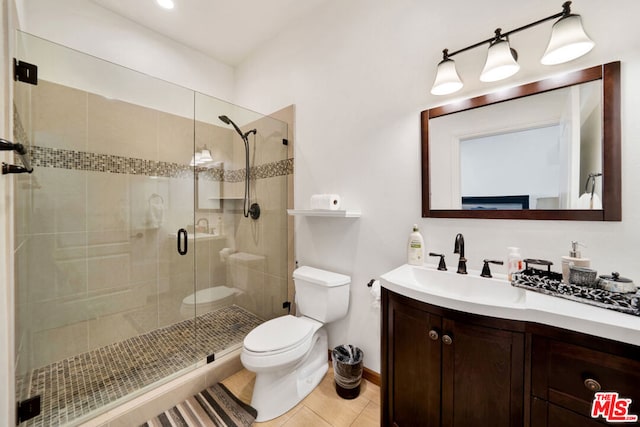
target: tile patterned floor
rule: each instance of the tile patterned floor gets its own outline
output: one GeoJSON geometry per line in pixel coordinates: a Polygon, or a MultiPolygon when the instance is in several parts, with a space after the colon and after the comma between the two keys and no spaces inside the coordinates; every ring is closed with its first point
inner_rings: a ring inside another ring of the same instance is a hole
{"type": "Polygon", "coordinates": [[[157,381],[164,379],[179,371],[189,367],[211,355],[241,343],[247,333],[264,321],[238,306],[231,306],[178,323],[36,369],[27,377],[20,380],[25,391],[23,397],[42,395],[42,413],[22,425],[33,427],[63,425],[157,381]]]}
{"type": "MultiPolygon", "coordinates": [[[[339,397],[335,390],[333,375],[333,369],[330,367],[328,372],[318,386],[302,402],[285,414],[273,420],[266,422],[253,424],[257,427],[370,427],[380,426],[380,387],[366,380],[362,380],[360,396],[351,400],[346,400],[339,397]]],[[[244,369],[221,382],[239,398],[246,403],[250,403],[255,377],[254,373],[244,369]]]]}

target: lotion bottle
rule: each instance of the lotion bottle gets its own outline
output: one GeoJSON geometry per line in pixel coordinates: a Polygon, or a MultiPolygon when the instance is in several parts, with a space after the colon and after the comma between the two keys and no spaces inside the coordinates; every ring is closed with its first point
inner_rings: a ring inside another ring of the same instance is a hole
{"type": "Polygon", "coordinates": [[[413,265],[423,265],[424,261],[424,240],[422,236],[419,231],[417,224],[413,224],[413,231],[410,235],[408,243],[408,264],[413,265]]]}
{"type": "Polygon", "coordinates": [[[583,267],[587,268],[590,267],[590,259],[586,258],[582,258],[581,253],[578,249],[578,246],[585,246],[576,241],[572,241],[571,244],[572,246],[568,256],[562,256],[562,270],[563,282],[569,284],[570,266],[583,267]]]}
{"type": "Polygon", "coordinates": [[[509,247],[508,250],[509,252],[507,262],[507,271],[508,281],[512,281],[513,277],[512,278],[513,273],[523,270],[523,259],[519,251],[519,248],[515,247],[509,247]]]}

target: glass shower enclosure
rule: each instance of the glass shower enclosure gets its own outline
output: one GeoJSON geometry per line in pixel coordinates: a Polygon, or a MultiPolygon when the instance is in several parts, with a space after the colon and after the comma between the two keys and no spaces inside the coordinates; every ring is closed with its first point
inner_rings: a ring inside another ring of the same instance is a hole
{"type": "Polygon", "coordinates": [[[75,425],[241,346],[243,337],[261,322],[286,313],[281,304],[287,299],[287,175],[293,171],[285,144],[287,124],[274,119],[26,34],[17,34],[17,59],[38,65],[38,84],[14,83],[14,140],[26,146],[35,172],[15,176],[16,401],[40,397],[41,413],[24,425],[75,425]],[[261,206],[258,220],[243,215],[246,172],[249,176],[248,200],[261,206]],[[248,135],[249,171],[242,133],[256,129],[248,135]],[[219,115],[229,117],[241,132],[219,119],[219,115]]]}

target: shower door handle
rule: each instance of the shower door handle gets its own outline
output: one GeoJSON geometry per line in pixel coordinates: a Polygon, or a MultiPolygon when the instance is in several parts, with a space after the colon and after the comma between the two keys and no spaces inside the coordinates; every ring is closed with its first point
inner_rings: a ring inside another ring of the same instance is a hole
{"type": "Polygon", "coordinates": [[[177,237],[177,250],[180,255],[186,255],[188,250],[188,234],[186,230],[187,229],[182,228],[178,230],[177,237]]]}

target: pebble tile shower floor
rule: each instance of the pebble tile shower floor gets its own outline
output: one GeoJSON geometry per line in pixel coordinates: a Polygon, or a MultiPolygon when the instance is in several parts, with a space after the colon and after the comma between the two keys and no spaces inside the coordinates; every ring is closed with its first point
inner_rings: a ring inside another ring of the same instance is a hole
{"type": "Polygon", "coordinates": [[[22,396],[42,395],[42,410],[40,415],[22,425],[32,427],[64,425],[146,386],[191,366],[210,355],[241,343],[245,336],[264,320],[237,306],[230,306],[162,328],[36,369],[28,376],[18,381],[17,387],[27,387],[22,396]]]}

